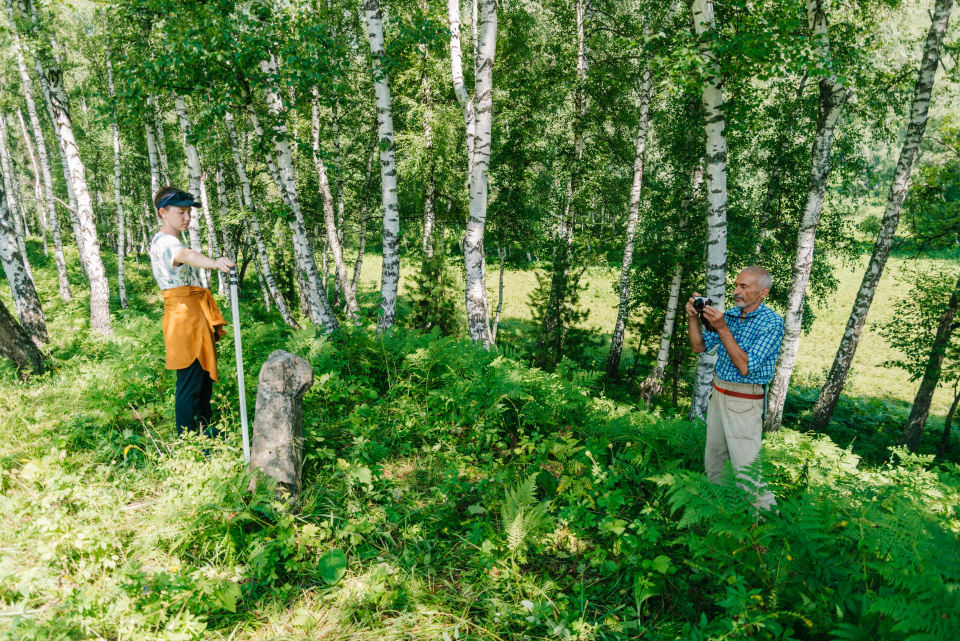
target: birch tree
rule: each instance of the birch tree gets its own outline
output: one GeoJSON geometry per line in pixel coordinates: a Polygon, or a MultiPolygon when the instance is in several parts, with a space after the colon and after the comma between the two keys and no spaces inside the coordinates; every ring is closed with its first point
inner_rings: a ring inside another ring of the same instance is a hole
{"type": "MultiPolygon", "coordinates": [[[[126,236],[125,218],[121,193],[121,169],[120,138],[117,111],[113,111],[112,130],[114,158],[114,196],[117,210],[118,224],[118,246],[117,253],[118,287],[122,310],[128,308],[124,270],[124,264],[126,236]]],[[[114,83],[112,64],[108,54],[106,65],[109,92],[112,98],[116,95],[114,83]]]]}
{"type": "Polygon", "coordinates": [[[476,133],[476,121],[473,97],[467,92],[463,72],[461,37],[461,10],[459,0],[447,0],[448,16],[448,25],[450,33],[451,75],[455,94],[462,111],[466,130],[465,137],[465,143],[468,165],[468,174],[474,163],[473,157],[476,133]]]}
{"type": "MultiPolygon", "coordinates": [[[[200,198],[202,187],[201,183],[202,167],[198,150],[191,140],[192,136],[192,126],[183,96],[177,95],[175,99],[175,107],[181,129],[184,149],[187,161],[189,189],[194,198],[200,198]]],[[[202,253],[202,247],[199,222],[200,218],[195,211],[190,219],[188,230],[190,248],[194,251],[202,253]]],[[[201,285],[206,288],[210,287],[209,270],[200,269],[201,285]]]]}
{"type": "Polygon", "coordinates": [[[154,96],[150,95],[146,98],[147,112],[148,116],[144,121],[145,136],[147,145],[148,159],[151,176],[151,196],[156,195],[162,185],[161,180],[157,135],[154,124],[152,121],[155,111],[154,102],[154,96]]]}
{"type": "MultiPolygon", "coordinates": [[[[75,137],[69,102],[64,86],[64,76],[58,62],[49,57],[38,55],[37,62],[41,80],[49,94],[49,104],[59,136],[60,149],[69,171],[69,179],[76,201],[76,216],[78,220],[78,243],[91,290],[91,330],[106,334],[113,334],[109,305],[109,285],[101,258],[99,241],[90,194],[87,187],[86,168],[81,158],[75,137]]],[[[30,5],[30,17],[36,30],[39,19],[36,8],[32,3],[25,3],[30,5]]]]}
{"type": "Polygon", "coordinates": [[[5,199],[14,235],[14,241],[17,245],[20,259],[27,274],[32,281],[33,277],[31,267],[28,259],[25,241],[25,231],[22,216],[22,211],[18,196],[19,190],[13,179],[15,174],[9,146],[8,126],[5,113],[0,112],[0,169],[3,175],[3,186],[5,190],[5,199]]]}
{"type": "Polygon", "coordinates": [[[16,235],[11,218],[11,213],[7,206],[6,191],[4,187],[5,180],[0,177],[0,213],[0,261],[7,279],[22,327],[38,346],[49,341],[44,314],[32,279],[26,270],[16,239],[16,235]]]}
{"type": "MultiPolygon", "coordinates": [[[[642,73],[640,96],[638,131],[636,141],[630,195],[630,202],[625,233],[624,253],[622,261],[619,289],[619,300],[618,313],[606,365],[607,376],[615,379],[618,375],[627,320],[630,312],[631,282],[635,235],[638,221],[642,188],[652,82],[652,73],[648,63],[642,73]]],[[[675,275],[678,288],[680,282],[675,275]]]]}
{"type": "Polygon", "coordinates": [[[326,167],[321,157],[320,142],[320,129],[319,106],[318,101],[314,99],[312,107],[313,155],[324,214],[327,245],[332,253],[337,281],[345,298],[348,313],[353,317],[355,323],[360,323],[360,311],[350,283],[339,237],[335,214],[333,198],[330,188],[326,167]]]}
{"type": "MultiPolygon", "coordinates": [[[[724,309],[727,263],[727,231],[726,224],[727,202],[727,145],[720,72],[710,40],[716,28],[716,22],[712,0],[692,0],[691,12],[700,55],[703,61],[704,73],[702,88],[702,101],[704,113],[704,128],[706,136],[705,165],[705,181],[707,201],[706,263],[706,296],[712,299],[714,308],[724,309]]],[[[713,352],[700,354],[689,415],[691,420],[704,419],[711,391],[717,354],[713,352]]]]}
{"type": "Polygon", "coordinates": [[[924,45],[923,54],[908,121],[906,135],[892,179],[880,230],[866,271],[864,275],[834,361],[814,408],[812,428],[821,432],[829,423],[837,403],[855,354],[866,318],[890,252],[913,169],[925,131],[936,72],[940,62],[940,49],[954,5],[953,0],[935,0],[931,24],[924,45]]]}
{"type": "Polygon", "coordinates": [[[806,7],[808,23],[820,60],[819,64],[826,74],[819,82],[818,121],[811,153],[811,166],[808,190],[797,237],[797,248],[787,300],[785,319],[785,332],[775,374],[770,384],[764,428],[772,431],[780,428],[785,400],[795,364],[800,337],[805,295],[812,269],[816,234],[822,211],[831,168],[830,158],[835,128],[849,95],[849,89],[840,83],[833,71],[827,18],[823,0],[807,0],[806,7]]]}
{"type": "Polygon", "coordinates": [[[498,19],[496,0],[479,0],[479,40],[476,57],[477,71],[475,75],[476,125],[473,160],[469,167],[469,214],[464,241],[464,251],[466,274],[465,294],[468,329],[471,339],[489,348],[491,342],[485,273],[484,234],[486,224],[489,162],[492,142],[493,90],[493,70],[495,59],[498,19]]]}
{"type": "Polygon", "coordinates": [[[22,379],[26,379],[31,374],[42,374],[46,369],[46,359],[24,328],[13,318],[2,301],[0,299],[0,356],[8,358],[14,362],[22,379]]]}
{"type": "Polygon", "coordinates": [[[392,99],[389,77],[384,61],[386,54],[381,10],[379,0],[364,0],[364,12],[368,39],[370,47],[377,108],[377,119],[380,154],[381,191],[383,208],[382,239],[381,310],[378,322],[378,331],[389,330],[395,322],[400,272],[399,249],[399,209],[392,99]]]}
{"type": "MultiPolygon", "coordinates": [[[[660,394],[662,390],[662,383],[669,360],[671,346],[678,310],[680,306],[680,290],[684,268],[683,263],[678,261],[674,268],[669,290],[667,305],[657,358],[654,369],[640,385],[640,397],[649,409],[654,397],[660,394]]],[[[702,163],[698,163],[691,173],[689,193],[684,196],[682,207],[684,213],[678,229],[678,236],[682,237],[685,235],[690,204],[699,194],[703,178],[703,172],[702,163]]]]}
{"type": "Polygon", "coordinates": [[[299,329],[299,325],[293,317],[285,300],[277,284],[271,265],[253,200],[250,182],[244,165],[240,156],[238,136],[232,115],[229,111],[224,114],[224,123],[234,161],[236,173],[241,186],[242,204],[246,212],[249,228],[256,246],[261,272],[272,297],[285,323],[292,328],[299,329]]]}

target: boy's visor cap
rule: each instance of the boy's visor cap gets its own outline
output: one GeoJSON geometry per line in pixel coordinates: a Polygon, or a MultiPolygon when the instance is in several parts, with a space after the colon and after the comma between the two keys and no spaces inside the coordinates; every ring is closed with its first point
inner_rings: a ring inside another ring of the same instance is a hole
{"type": "Polygon", "coordinates": [[[157,204],[158,209],[175,206],[184,208],[191,207],[201,207],[200,203],[195,201],[194,196],[186,192],[179,191],[169,195],[158,203],[157,204]]]}

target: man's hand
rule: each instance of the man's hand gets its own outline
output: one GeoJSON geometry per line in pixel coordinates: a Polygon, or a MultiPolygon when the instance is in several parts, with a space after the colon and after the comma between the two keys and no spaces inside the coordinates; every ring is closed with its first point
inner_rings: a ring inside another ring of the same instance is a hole
{"type": "Polygon", "coordinates": [[[720,310],[709,305],[704,307],[703,312],[704,318],[710,323],[714,330],[718,332],[722,329],[726,329],[725,314],[720,310]]]}
{"type": "Polygon", "coordinates": [[[690,318],[695,318],[699,316],[699,313],[694,306],[694,302],[696,298],[701,296],[701,294],[694,292],[692,296],[689,299],[685,306],[685,310],[690,318]]]}

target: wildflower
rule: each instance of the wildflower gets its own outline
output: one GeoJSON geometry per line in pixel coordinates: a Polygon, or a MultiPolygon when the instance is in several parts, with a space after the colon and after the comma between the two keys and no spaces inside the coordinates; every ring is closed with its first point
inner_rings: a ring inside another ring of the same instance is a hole
{"type": "Polygon", "coordinates": [[[848,524],[848,522],[844,520],[845,521],[841,521],[839,525],[841,526],[839,527],[846,527],[848,524]]]}

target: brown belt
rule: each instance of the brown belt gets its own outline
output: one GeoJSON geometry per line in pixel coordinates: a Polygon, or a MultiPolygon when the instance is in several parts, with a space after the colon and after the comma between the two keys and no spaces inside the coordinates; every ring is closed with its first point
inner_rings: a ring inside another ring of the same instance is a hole
{"type": "Polygon", "coordinates": [[[739,398],[754,400],[760,400],[764,398],[764,394],[749,394],[731,391],[732,390],[726,390],[719,387],[714,383],[713,388],[722,394],[734,397],[739,398]]]}

